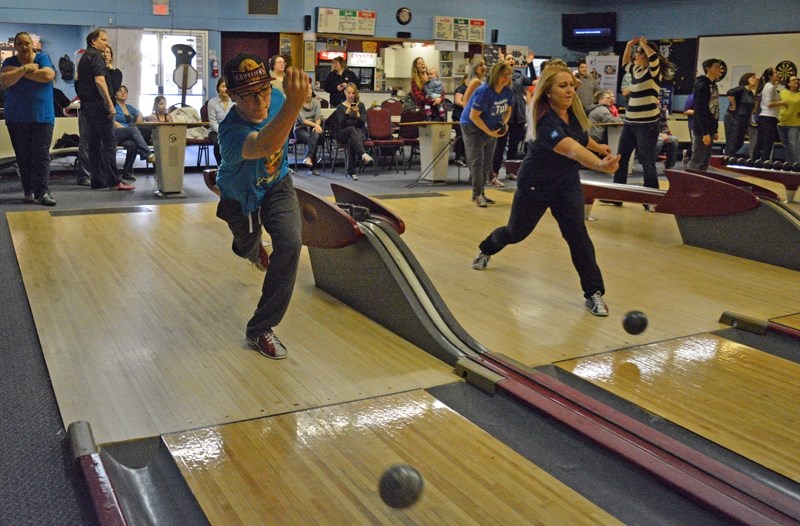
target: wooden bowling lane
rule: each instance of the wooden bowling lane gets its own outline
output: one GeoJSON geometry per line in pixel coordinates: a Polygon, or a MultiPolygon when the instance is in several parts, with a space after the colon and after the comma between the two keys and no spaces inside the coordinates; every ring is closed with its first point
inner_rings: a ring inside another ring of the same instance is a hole
{"type": "Polygon", "coordinates": [[[47,212],[8,213],[9,224],[35,322],[64,424],[83,419],[90,422],[98,445],[241,420],[457,381],[450,367],[315,288],[305,250],[296,288],[287,316],[276,330],[289,349],[289,358],[278,362],[263,358],[246,343],[243,331],[259,297],[263,275],[230,251],[231,239],[226,224],[216,218],[214,203],[149,206],[142,210],[55,216],[47,212]]]}
{"type": "Polygon", "coordinates": [[[717,321],[725,310],[739,311],[763,320],[800,310],[800,272],[710,251],[682,244],[674,216],[644,212],[640,205],[630,204],[620,207],[594,205],[593,214],[598,220],[587,223],[605,281],[607,301],[611,314],[608,318],[593,317],[583,306],[582,293],[567,248],[553,218],[546,213],[530,238],[493,256],[486,271],[474,271],[468,266],[478,251],[478,243],[494,229],[507,221],[513,193],[487,188],[487,194],[498,203],[481,210],[471,204],[469,191],[451,191],[440,197],[384,200],[385,204],[405,220],[406,230],[402,237],[414,253],[457,320],[470,335],[490,349],[503,353],[524,364],[534,366],[639,344],[721,329],[717,321]],[[647,332],[634,337],[624,332],[620,319],[628,310],[642,310],[651,320],[647,332]]]}
{"type": "Polygon", "coordinates": [[[422,390],[163,436],[164,440],[211,524],[424,524],[428,525],[547,524],[619,524],[615,519],[422,390]],[[393,464],[410,464],[424,477],[424,491],[418,504],[403,510],[392,509],[381,501],[377,489],[382,472],[393,464]]]}
{"type": "Polygon", "coordinates": [[[712,334],[701,334],[562,362],[558,366],[643,408],[737,453],[796,482],[800,482],[800,443],[797,439],[800,417],[797,400],[800,395],[800,365],[712,334]]]}

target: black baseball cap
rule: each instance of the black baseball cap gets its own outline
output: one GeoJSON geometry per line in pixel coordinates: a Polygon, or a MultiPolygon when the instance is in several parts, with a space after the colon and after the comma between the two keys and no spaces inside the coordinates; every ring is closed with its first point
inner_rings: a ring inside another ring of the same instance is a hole
{"type": "Polygon", "coordinates": [[[270,76],[268,70],[265,65],[264,59],[254,54],[241,53],[229,60],[225,65],[223,72],[227,81],[227,87],[229,91],[239,94],[245,94],[249,92],[258,91],[264,84],[268,83],[275,78],[270,76]]]}

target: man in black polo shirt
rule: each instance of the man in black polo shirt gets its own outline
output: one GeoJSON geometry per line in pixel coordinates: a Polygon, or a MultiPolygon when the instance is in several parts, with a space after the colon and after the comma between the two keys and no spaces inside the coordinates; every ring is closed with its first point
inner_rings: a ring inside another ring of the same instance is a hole
{"type": "Polygon", "coordinates": [[[78,75],[75,85],[77,94],[80,99],[80,108],[79,117],[83,122],[79,124],[79,129],[87,134],[89,164],[91,173],[91,189],[103,189],[132,190],[136,187],[122,182],[117,175],[116,162],[116,140],[113,129],[116,112],[114,101],[109,91],[111,80],[102,55],[108,44],[108,39],[106,31],[98,29],[91,32],[86,38],[87,48],[78,64],[78,75]]]}

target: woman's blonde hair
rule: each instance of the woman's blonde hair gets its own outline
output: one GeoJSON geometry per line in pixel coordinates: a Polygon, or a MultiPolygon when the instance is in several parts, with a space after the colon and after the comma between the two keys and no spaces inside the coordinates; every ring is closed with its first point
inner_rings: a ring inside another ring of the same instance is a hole
{"type": "Polygon", "coordinates": [[[501,76],[506,74],[511,75],[512,73],[512,69],[509,65],[504,62],[499,62],[494,65],[490,71],[489,77],[487,83],[491,89],[495,87],[500,77],[501,76]]]}
{"type": "Polygon", "coordinates": [[[416,84],[418,88],[422,88],[425,82],[420,74],[418,70],[417,65],[420,60],[424,60],[423,57],[418,57],[413,60],[411,69],[412,81],[416,84]]]}
{"type": "MultiPolygon", "coordinates": [[[[527,108],[527,118],[528,130],[526,136],[526,140],[535,140],[536,136],[536,127],[539,120],[550,108],[549,103],[549,94],[555,83],[556,78],[560,73],[565,73],[569,74],[572,84],[576,84],[572,71],[564,65],[558,64],[550,64],[542,73],[535,90],[534,95],[527,108]]],[[[584,131],[588,131],[590,124],[583,107],[576,93],[573,97],[570,109],[575,115],[584,131]]]]}
{"type": "Polygon", "coordinates": [[[480,77],[478,77],[477,72],[478,67],[485,66],[485,61],[482,55],[477,55],[472,58],[468,67],[467,74],[468,79],[476,78],[483,79],[480,77]]]}

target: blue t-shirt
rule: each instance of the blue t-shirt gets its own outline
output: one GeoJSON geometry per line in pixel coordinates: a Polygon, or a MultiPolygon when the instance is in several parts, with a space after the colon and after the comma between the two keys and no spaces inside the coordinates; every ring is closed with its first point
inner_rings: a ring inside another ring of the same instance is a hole
{"type": "Polygon", "coordinates": [[[115,105],[116,110],[115,121],[121,123],[124,127],[128,127],[138,119],[140,112],[136,107],[126,104],[129,114],[130,115],[124,115],[122,108],[118,102],[115,105]]]}
{"type": "MultiPolygon", "coordinates": [[[[53,82],[42,83],[23,78],[14,85],[6,89],[5,96],[5,120],[14,123],[28,123],[33,122],[54,124],[55,120],[53,89],[53,82]]],[[[34,57],[34,63],[38,64],[39,68],[46,68],[54,69],[49,56],[43,53],[36,53],[34,57]]],[[[3,61],[2,68],[9,66],[18,67],[22,66],[17,57],[13,56],[3,61]]]]}
{"type": "Polygon", "coordinates": [[[268,188],[288,174],[288,137],[282,148],[266,158],[246,159],[242,158],[242,147],[247,137],[254,132],[258,132],[277,115],[285,100],[285,95],[278,90],[272,89],[271,102],[267,117],[264,121],[257,123],[248,122],[241,117],[235,106],[219,125],[219,142],[223,161],[219,167],[216,180],[223,199],[233,199],[239,201],[245,214],[254,212],[260,208],[261,202],[268,188]]]}
{"type": "Polygon", "coordinates": [[[473,93],[465,106],[459,122],[462,124],[473,124],[470,118],[471,109],[474,108],[482,112],[480,116],[481,120],[486,124],[489,129],[493,129],[497,128],[508,108],[512,106],[513,102],[513,91],[507,86],[503,88],[499,94],[486,83],[482,83],[473,93]]]}

